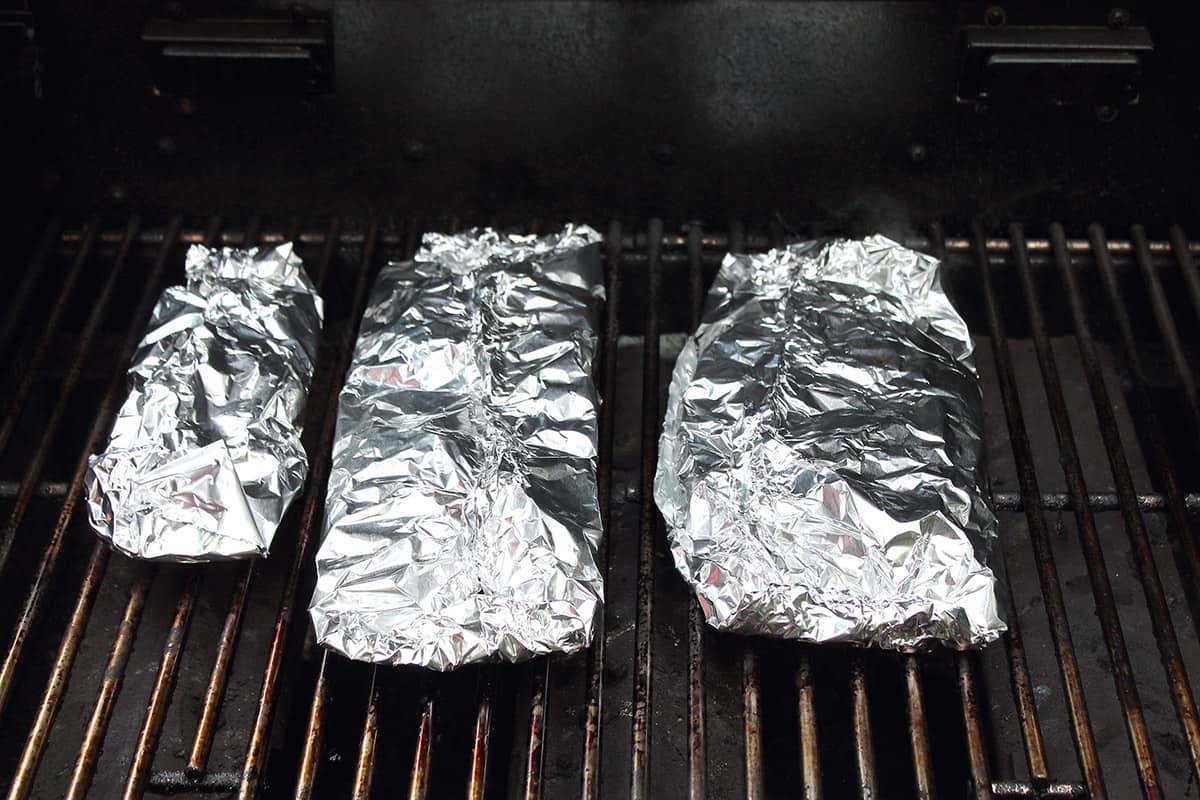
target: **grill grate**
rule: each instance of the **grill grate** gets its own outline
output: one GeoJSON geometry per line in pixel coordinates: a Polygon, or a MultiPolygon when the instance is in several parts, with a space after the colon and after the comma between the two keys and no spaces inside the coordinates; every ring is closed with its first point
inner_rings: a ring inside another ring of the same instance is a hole
{"type": "Polygon", "coordinates": [[[305,617],[340,386],[367,291],[380,264],[413,252],[422,225],[389,223],[262,226],[257,219],[230,231],[216,217],[197,229],[178,219],[150,228],[135,216],[117,231],[95,217],[74,230],[53,219],[36,245],[0,322],[0,353],[11,366],[0,412],[0,480],[3,659],[0,666],[0,767],[14,797],[171,793],[197,796],[620,797],[1080,797],[1183,797],[1200,775],[1200,727],[1187,668],[1200,665],[1200,550],[1192,528],[1200,501],[1200,396],[1192,370],[1200,337],[1200,283],[1192,246],[1178,227],[1155,241],[1138,225],[1120,242],[1095,225],[1078,239],[1054,225],[1032,240],[1019,225],[991,239],[978,227],[948,239],[938,227],[905,242],[945,258],[947,286],[977,336],[996,506],[1001,516],[1010,631],[1004,644],[978,654],[903,655],[721,636],[704,627],[699,608],[673,571],[651,494],[662,396],[682,334],[698,321],[704,290],[725,250],[762,249],[785,240],[781,224],[715,233],[693,223],[670,233],[659,219],[634,232],[615,221],[607,228],[608,297],[597,371],[602,394],[599,490],[605,523],[608,607],[590,652],[515,665],[487,665],[443,675],[354,664],[313,646],[305,617]],[[308,491],[284,524],[268,561],[185,568],[133,563],[94,540],[78,512],[87,455],[101,446],[124,390],[123,373],[161,286],[177,280],[185,243],[272,243],[294,238],[328,302],[327,329],[305,432],[312,463],[308,491]]]}

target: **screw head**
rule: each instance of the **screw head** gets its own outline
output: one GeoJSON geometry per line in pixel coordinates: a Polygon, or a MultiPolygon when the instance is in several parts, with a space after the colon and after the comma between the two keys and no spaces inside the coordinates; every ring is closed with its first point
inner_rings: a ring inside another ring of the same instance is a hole
{"type": "Polygon", "coordinates": [[[908,157],[911,163],[915,164],[919,164],[925,161],[928,155],[926,147],[920,143],[913,143],[908,149],[908,157]]]}
{"type": "Polygon", "coordinates": [[[404,158],[409,161],[419,161],[424,159],[426,154],[426,149],[424,144],[420,140],[413,138],[407,138],[402,144],[402,153],[404,158]]]}
{"type": "Polygon", "coordinates": [[[985,24],[991,27],[997,27],[1005,25],[1007,21],[1007,15],[1004,8],[997,6],[991,6],[986,9],[984,15],[985,24]]]}
{"type": "Polygon", "coordinates": [[[1117,119],[1119,112],[1118,107],[1108,104],[1096,106],[1095,113],[1097,120],[1103,123],[1110,123],[1117,119]]]}
{"type": "Polygon", "coordinates": [[[1124,8],[1114,8],[1109,11],[1107,18],[1109,28],[1120,29],[1128,27],[1131,22],[1131,14],[1129,10],[1124,8]]]}

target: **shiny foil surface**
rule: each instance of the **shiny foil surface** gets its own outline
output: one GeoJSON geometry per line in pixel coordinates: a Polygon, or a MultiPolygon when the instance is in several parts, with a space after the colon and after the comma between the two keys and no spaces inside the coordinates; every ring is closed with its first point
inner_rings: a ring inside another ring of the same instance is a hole
{"type": "Polygon", "coordinates": [[[596,487],[597,399],[591,375],[596,325],[603,298],[600,236],[588,227],[570,226],[546,237],[504,235],[488,229],[453,235],[427,234],[413,261],[384,266],[374,287],[340,400],[323,540],[316,557],[317,580],[310,611],[318,641],[351,658],[378,663],[414,664],[442,671],[480,660],[517,660],[552,651],[575,651],[588,646],[604,593],[596,556],[602,530],[596,487]]]}
{"type": "Polygon", "coordinates": [[[290,244],[246,250],[189,247],[186,258],[186,286],[169,286],[160,297],[129,370],[131,390],[119,412],[105,450],[91,459],[87,480],[87,500],[91,525],[120,551],[142,559],[195,562],[265,556],[285,510],[304,484],[308,462],[300,438],[303,412],[316,358],[324,306],[290,244]]]}
{"type": "Polygon", "coordinates": [[[940,287],[937,260],[877,236],[860,241],[805,242],[757,255],[728,255],[708,296],[703,322],[684,347],[673,373],[655,483],[655,499],[665,518],[676,567],[694,588],[709,623],[718,629],[820,642],[841,642],[905,650],[940,641],[956,649],[984,645],[1005,631],[989,560],[998,527],[984,495],[981,396],[968,329],[940,287]]]}

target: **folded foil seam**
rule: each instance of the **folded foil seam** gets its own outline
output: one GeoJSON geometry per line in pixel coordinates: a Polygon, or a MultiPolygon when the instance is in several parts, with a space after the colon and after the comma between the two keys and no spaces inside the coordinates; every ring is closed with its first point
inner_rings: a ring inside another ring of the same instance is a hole
{"type": "Polygon", "coordinates": [[[504,235],[489,229],[453,235],[426,234],[413,261],[383,267],[372,292],[340,399],[323,539],[316,558],[317,580],[310,611],[319,642],[352,658],[378,663],[413,664],[440,670],[487,659],[519,660],[535,654],[586,648],[602,601],[602,581],[595,557],[602,533],[596,487],[597,399],[591,376],[597,317],[603,295],[598,233],[584,226],[569,226],[548,237],[504,235]]]}
{"type": "Polygon", "coordinates": [[[86,484],[89,519],[98,534],[130,557],[195,563],[266,555],[283,514],[304,483],[308,462],[300,440],[303,412],[319,344],[324,306],[289,242],[273,248],[243,250],[192,245],[186,255],[186,286],[169,286],[158,299],[148,329],[129,366],[130,392],[119,412],[105,449],[91,458],[86,484]]]}
{"type": "Polygon", "coordinates": [[[877,235],[861,241],[804,242],[757,255],[728,255],[708,296],[704,319],[678,358],[671,383],[655,484],[677,569],[694,588],[709,623],[719,629],[807,640],[911,649],[936,640],[960,648],[985,644],[1004,632],[989,561],[997,525],[984,493],[981,396],[967,327],[940,287],[937,261],[877,235]]]}

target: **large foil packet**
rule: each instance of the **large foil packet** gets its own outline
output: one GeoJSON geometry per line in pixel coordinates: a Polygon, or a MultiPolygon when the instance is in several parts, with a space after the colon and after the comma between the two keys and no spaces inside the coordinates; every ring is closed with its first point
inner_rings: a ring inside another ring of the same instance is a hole
{"type": "Polygon", "coordinates": [[[300,438],[303,412],[318,350],[324,305],[289,243],[268,249],[215,249],[193,244],[186,255],[186,286],[169,286],[158,299],[148,329],[129,366],[130,392],[119,412],[105,450],[91,458],[86,487],[90,522],[100,535],[130,557],[194,563],[266,555],[284,512],[304,484],[308,462],[300,438]]]}
{"type": "Polygon", "coordinates": [[[937,261],[878,235],[861,241],[804,242],[758,255],[728,255],[709,294],[702,324],[683,348],[673,373],[655,483],[655,499],[664,516],[676,567],[693,586],[709,623],[718,629],[822,642],[841,642],[906,650],[939,640],[955,648],[984,645],[1004,632],[989,561],[997,526],[983,489],[981,396],[968,329],[940,287],[937,261]]]}
{"type": "Polygon", "coordinates": [[[317,580],[310,611],[318,641],[353,659],[447,670],[466,663],[494,659],[517,660],[552,651],[575,651],[588,646],[602,599],[602,576],[595,559],[602,532],[596,486],[597,398],[591,375],[597,317],[603,296],[598,233],[581,225],[544,237],[504,235],[488,229],[453,235],[427,234],[413,261],[386,265],[374,286],[340,400],[322,543],[316,556],[317,580]]]}

